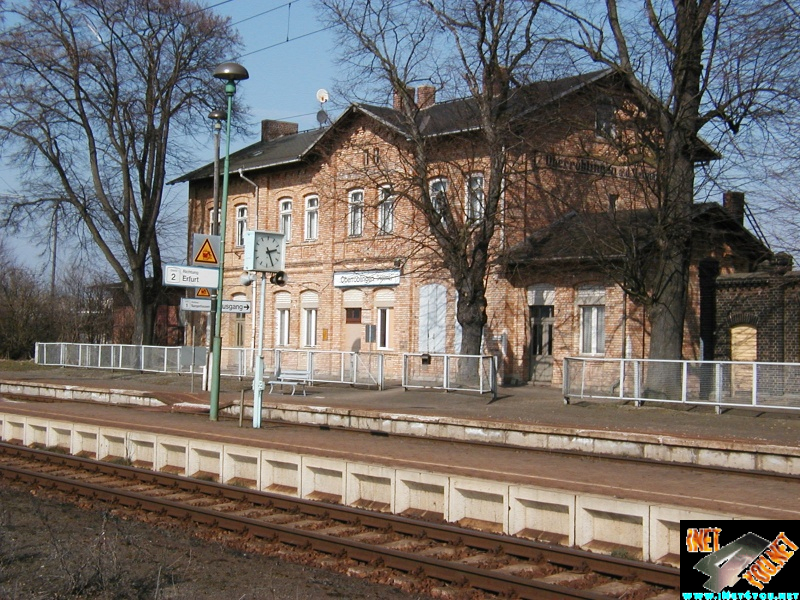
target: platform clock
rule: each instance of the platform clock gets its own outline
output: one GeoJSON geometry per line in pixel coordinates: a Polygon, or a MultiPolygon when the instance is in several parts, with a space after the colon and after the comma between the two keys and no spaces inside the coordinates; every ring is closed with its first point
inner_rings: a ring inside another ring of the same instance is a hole
{"type": "Polygon", "coordinates": [[[285,262],[285,238],[284,233],[264,231],[246,231],[244,238],[244,269],[248,271],[277,273],[284,270],[285,262]]]}

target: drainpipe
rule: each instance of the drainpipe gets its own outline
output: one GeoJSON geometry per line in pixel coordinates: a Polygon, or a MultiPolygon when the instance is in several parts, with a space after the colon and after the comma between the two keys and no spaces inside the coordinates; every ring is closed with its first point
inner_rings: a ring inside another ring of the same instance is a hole
{"type": "MultiPolygon", "coordinates": [[[[259,218],[259,186],[253,181],[243,174],[243,169],[239,167],[238,172],[239,176],[246,182],[251,184],[254,188],[255,212],[254,230],[258,230],[259,218]]],[[[251,318],[251,349],[255,350],[255,345],[257,330],[256,318],[251,318]]],[[[253,310],[257,304],[258,286],[254,285],[252,287],[252,295],[251,310],[253,310]]],[[[253,365],[255,365],[255,352],[253,352],[253,365]]]]}

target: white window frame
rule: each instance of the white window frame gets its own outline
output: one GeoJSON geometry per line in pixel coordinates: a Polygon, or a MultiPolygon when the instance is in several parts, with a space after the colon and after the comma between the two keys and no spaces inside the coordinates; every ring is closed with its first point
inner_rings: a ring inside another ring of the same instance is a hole
{"type": "Polygon", "coordinates": [[[483,219],[485,208],[485,181],[483,173],[476,172],[469,175],[466,185],[466,195],[465,199],[466,215],[467,219],[471,221],[479,221],[483,219]]]}
{"type": "Polygon", "coordinates": [[[391,343],[392,313],[392,307],[377,307],[377,323],[376,340],[378,349],[391,349],[391,343]]]}
{"type": "Polygon", "coordinates": [[[611,140],[617,137],[616,108],[610,99],[603,99],[595,106],[595,136],[611,140]]]}
{"type": "Polygon", "coordinates": [[[319,231],[319,197],[315,195],[306,197],[305,202],[305,241],[314,241],[318,239],[319,231]]]}
{"type": "MultiPolygon", "coordinates": [[[[214,233],[214,216],[215,210],[213,206],[209,210],[209,229],[208,233],[210,235],[214,233]]],[[[218,212],[217,217],[217,232],[219,232],[219,226],[221,222],[221,216],[218,212]]]]}
{"type": "Polygon", "coordinates": [[[247,230],[248,209],[247,205],[238,205],[236,208],[236,229],[235,246],[240,247],[244,246],[244,235],[247,230]]]}
{"type": "Polygon", "coordinates": [[[314,307],[307,308],[303,308],[302,332],[301,333],[304,347],[313,347],[317,346],[317,330],[318,308],[314,307]]]}
{"type": "Polygon", "coordinates": [[[379,189],[378,220],[379,233],[385,235],[393,233],[394,227],[394,215],[395,197],[390,186],[383,186],[379,189]]]}
{"type": "Polygon", "coordinates": [[[276,308],[276,319],[275,342],[276,347],[285,347],[289,345],[290,337],[290,308],[276,308]]]}
{"type": "Polygon", "coordinates": [[[279,231],[284,234],[285,243],[291,242],[292,218],[292,212],[293,202],[291,198],[281,198],[279,201],[279,210],[280,214],[279,231]]]}
{"type": "Polygon", "coordinates": [[[432,206],[435,212],[440,215],[440,219],[444,221],[444,209],[447,204],[447,195],[449,187],[449,180],[445,177],[438,177],[431,180],[429,184],[429,193],[432,206]]]}
{"type": "Polygon", "coordinates": [[[584,355],[605,355],[605,305],[580,305],[580,353],[584,355]]]}
{"type": "Polygon", "coordinates": [[[358,237],[363,235],[364,225],[364,191],[359,189],[350,191],[348,195],[348,237],[358,237]]]}

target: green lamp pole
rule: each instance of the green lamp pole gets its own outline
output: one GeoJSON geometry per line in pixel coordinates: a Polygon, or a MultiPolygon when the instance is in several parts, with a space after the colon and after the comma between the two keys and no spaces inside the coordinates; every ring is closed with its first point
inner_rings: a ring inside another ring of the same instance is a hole
{"type": "Polygon", "coordinates": [[[210,399],[210,419],[214,421],[218,420],[221,364],[221,311],[223,296],[225,241],[229,175],[230,165],[230,143],[231,117],[233,98],[236,93],[236,81],[248,79],[250,75],[243,66],[232,62],[220,64],[213,72],[213,77],[226,81],[225,88],[227,99],[226,128],[226,146],[224,163],[219,226],[220,249],[217,295],[215,311],[214,335],[212,345],[212,365],[210,399]]]}

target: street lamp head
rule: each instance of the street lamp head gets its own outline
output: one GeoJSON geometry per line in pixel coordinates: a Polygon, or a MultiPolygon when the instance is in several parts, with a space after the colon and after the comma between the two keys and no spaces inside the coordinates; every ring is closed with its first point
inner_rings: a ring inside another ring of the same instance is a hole
{"type": "Polygon", "coordinates": [[[249,79],[249,74],[246,68],[237,63],[231,62],[226,62],[217,66],[213,73],[213,77],[227,81],[234,81],[249,79]]]}
{"type": "Polygon", "coordinates": [[[226,113],[219,109],[214,109],[208,114],[208,118],[215,121],[222,121],[226,120],[226,113]]]}

